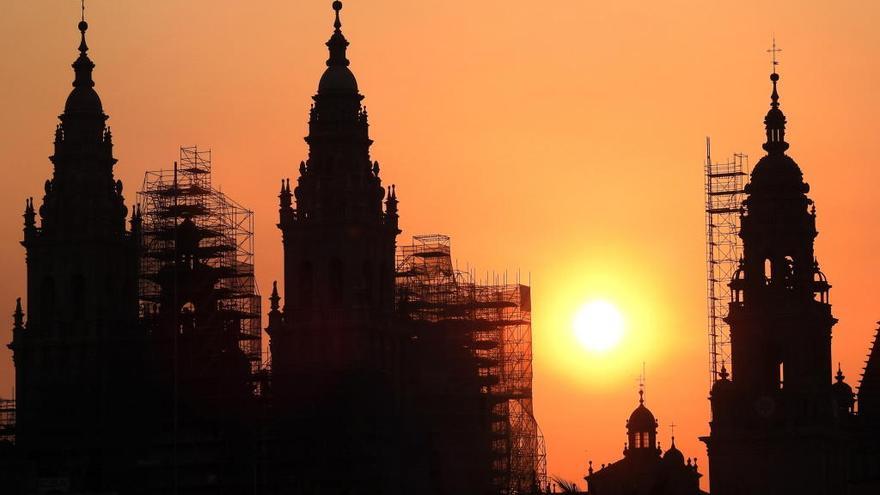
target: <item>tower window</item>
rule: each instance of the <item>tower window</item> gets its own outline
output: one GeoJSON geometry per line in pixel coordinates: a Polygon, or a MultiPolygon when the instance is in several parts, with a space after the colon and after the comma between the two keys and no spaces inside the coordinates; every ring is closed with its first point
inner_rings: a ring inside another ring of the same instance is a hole
{"type": "Polygon", "coordinates": [[[784,385],[784,363],[780,363],[779,366],[779,389],[782,389],[784,385]]]}

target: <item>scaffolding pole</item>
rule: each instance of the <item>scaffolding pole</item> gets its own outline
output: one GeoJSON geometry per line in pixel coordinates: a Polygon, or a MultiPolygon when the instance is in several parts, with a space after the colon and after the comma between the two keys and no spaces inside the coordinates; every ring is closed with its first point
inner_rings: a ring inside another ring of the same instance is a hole
{"type": "Polygon", "coordinates": [[[706,160],[704,165],[706,204],[706,235],[708,328],[710,361],[710,387],[717,380],[723,365],[729,369],[731,364],[730,341],[730,329],[726,319],[729,309],[731,292],[729,284],[737,269],[742,255],[742,242],[739,236],[742,205],[744,197],[744,185],[747,176],[748,156],[737,152],[729,161],[717,163],[713,162],[711,156],[711,141],[706,138],[706,160]]]}
{"type": "Polygon", "coordinates": [[[470,349],[476,360],[481,390],[490,405],[489,424],[491,443],[493,484],[499,494],[531,493],[537,488],[546,487],[546,453],[542,435],[534,415],[532,396],[531,289],[527,285],[496,282],[476,283],[472,275],[455,269],[451,260],[450,237],[442,235],[414,236],[413,244],[399,248],[397,263],[397,299],[399,307],[409,318],[436,323],[451,323],[450,328],[467,329],[470,349]]]}
{"type": "MultiPolygon", "coordinates": [[[[211,288],[217,296],[220,325],[234,332],[239,347],[248,359],[254,377],[261,374],[262,354],[261,302],[254,271],[254,222],[253,213],[213,187],[211,181],[211,151],[190,147],[180,147],[179,161],[172,170],[149,171],[145,175],[143,186],[138,196],[143,218],[143,252],[139,293],[142,318],[148,322],[156,315],[162,298],[160,280],[162,271],[178,262],[176,231],[182,221],[190,221],[198,228],[200,261],[217,272],[217,283],[211,288]]],[[[255,383],[255,392],[259,393],[259,383],[255,383]]]]}
{"type": "Polygon", "coordinates": [[[4,442],[15,443],[16,408],[16,404],[15,400],[0,399],[0,443],[4,442]]]}

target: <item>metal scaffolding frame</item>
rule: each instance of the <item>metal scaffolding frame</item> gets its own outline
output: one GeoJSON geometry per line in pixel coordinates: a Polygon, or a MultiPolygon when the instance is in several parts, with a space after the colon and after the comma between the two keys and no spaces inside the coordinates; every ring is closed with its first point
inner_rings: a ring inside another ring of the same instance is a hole
{"type": "Polygon", "coordinates": [[[148,319],[155,314],[161,297],[158,277],[161,269],[176,260],[175,232],[179,221],[185,218],[192,220],[202,235],[199,245],[201,252],[208,253],[202,262],[218,270],[220,277],[214,289],[219,297],[218,310],[227,325],[235,327],[240,348],[249,360],[252,374],[258,375],[262,366],[262,346],[261,301],[254,273],[254,214],[214,188],[211,183],[211,151],[190,147],[180,147],[179,161],[172,170],[147,171],[142,189],[138,194],[138,201],[143,217],[143,250],[139,291],[142,317],[148,319]]]}
{"type": "Polygon", "coordinates": [[[731,369],[730,328],[726,321],[731,297],[730,283],[739,265],[742,254],[742,242],[739,236],[745,182],[748,174],[748,156],[737,152],[727,161],[718,163],[712,162],[710,140],[706,138],[707,154],[704,166],[705,180],[705,189],[707,284],[708,329],[710,353],[710,387],[717,380],[723,365],[731,369]]]}
{"type": "Polygon", "coordinates": [[[546,453],[542,435],[534,416],[532,396],[532,364],[530,287],[526,285],[498,283],[477,284],[470,274],[454,269],[451,258],[450,237],[443,235],[414,236],[412,245],[399,247],[397,258],[397,301],[400,310],[411,319],[439,323],[448,323],[451,328],[468,330],[471,351],[476,359],[476,374],[491,407],[488,428],[491,441],[493,483],[501,494],[532,493],[536,488],[546,486],[546,453]]]}
{"type": "Polygon", "coordinates": [[[0,443],[4,442],[15,443],[16,408],[16,401],[14,400],[0,399],[0,443]]]}

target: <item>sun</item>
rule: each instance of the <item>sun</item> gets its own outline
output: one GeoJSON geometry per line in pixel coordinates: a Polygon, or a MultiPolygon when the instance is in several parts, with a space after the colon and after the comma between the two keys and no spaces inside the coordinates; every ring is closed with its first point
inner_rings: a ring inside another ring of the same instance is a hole
{"type": "Polygon", "coordinates": [[[586,304],[579,309],[575,316],[573,324],[575,335],[582,346],[591,352],[606,352],[616,347],[622,340],[624,334],[625,324],[623,316],[614,304],[603,300],[595,300],[586,304]]]}

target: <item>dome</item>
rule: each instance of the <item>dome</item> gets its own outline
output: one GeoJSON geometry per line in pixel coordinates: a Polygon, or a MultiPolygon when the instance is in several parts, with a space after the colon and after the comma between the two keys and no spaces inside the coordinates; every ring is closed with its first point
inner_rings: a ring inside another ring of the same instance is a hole
{"type": "Polygon", "coordinates": [[[845,378],[839,365],[836,381],[832,386],[832,393],[839,407],[849,410],[854,406],[854,394],[851,386],[844,381],[845,378]]]}
{"type": "Polygon", "coordinates": [[[331,65],[325,71],[320,80],[318,89],[318,93],[335,92],[358,93],[358,87],[356,79],[353,73],[347,66],[339,65],[331,65]]]}
{"type": "Polygon", "coordinates": [[[722,368],[722,374],[720,379],[716,380],[711,389],[711,397],[714,398],[730,393],[733,383],[728,379],[728,375],[726,369],[722,368]]]}
{"type": "Polygon", "coordinates": [[[81,33],[81,42],[79,48],[80,55],[72,65],[75,75],[73,83],[74,88],[69,95],[65,104],[65,113],[91,113],[102,114],[103,112],[101,100],[94,88],[95,84],[92,78],[92,72],[95,65],[89,58],[87,54],[88,48],[85,35],[88,25],[84,20],[78,26],[81,33]]]}
{"type": "Polygon", "coordinates": [[[746,192],[750,194],[758,193],[762,190],[770,189],[775,190],[793,188],[795,193],[807,193],[809,188],[803,181],[803,174],[796,162],[789,155],[781,154],[767,154],[759,160],[752,172],[751,179],[746,192]]]}
{"type": "Polygon", "coordinates": [[[672,445],[669,450],[666,451],[663,456],[663,461],[668,464],[679,465],[684,465],[685,461],[683,454],[675,445],[673,436],[672,445]]]}
{"type": "Polygon", "coordinates": [[[103,113],[102,103],[98,94],[92,87],[77,87],[71,92],[66,101],[65,106],[65,112],[70,113],[103,113]]]}
{"type": "Polygon", "coordinates": [[[657,427],[657,423],[656,419],[650,410],[641,403],[632,413],[627,423],[628,429],[632,431],[652,431],[657,427]]]}

